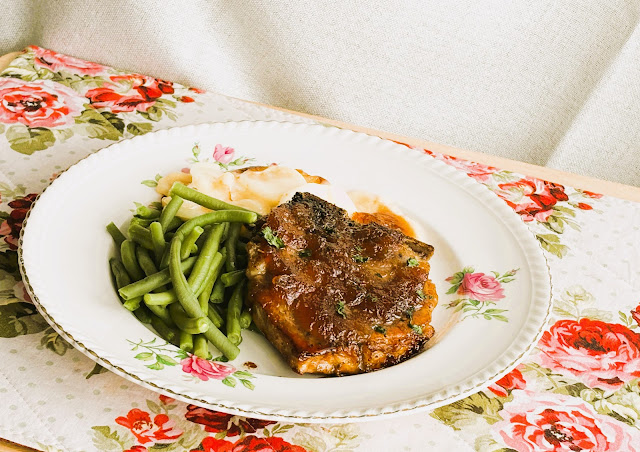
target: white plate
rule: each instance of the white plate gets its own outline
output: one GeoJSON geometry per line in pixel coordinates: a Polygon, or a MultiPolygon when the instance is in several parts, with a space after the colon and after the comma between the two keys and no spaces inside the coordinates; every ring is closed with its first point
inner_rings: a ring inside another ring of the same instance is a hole
{"type": "Polygon", "coordinates": [[[420,151],[374,137],[325,126],[271,122],[232,122],[168,129],[117,143],[86,158],[61,175],[37,200],[28,218],[21,242],[21,267],[30,292],[41,313],[61,335],[89,357],[131,381],[191,403],[231,413],[273,419],[310,422],[354,421],[437,407],[467,396],[503,376],[522,360],[541,335],[550,310],[550,280],[547,265],[538,244],[520,220],[497,196],[464,174],[420,151]],[[222,384],[221,378],[232,369],[216,363],[205,382],[189,371],[188,363],[176,348],[166,344],[122,307],[114,291],[107,262],[114,248],[104,226],[111,221],[121,225],[130,217],[134,201],[149,202],[159,199],[157,193],[140,182],[187,166],[194,143],[198,142],[204,158],[218,144],[233,147],[237,156],[253,157],[258,165],[276,162],[322,176],[343,188],[365,190],[385,196],[425,229],[426,240],[435,247],[431,275],[440,297],[433,321],[437,334],[425,351],[403,363],[379,371],[354,376],[327,378],[300,376],[291,371],[267,341],[253,332],[245,332],[240,355],[232,364],[237,372],[222,384]],[[458,310],[446,306],[462,295],[445,293],[453,286],[446,279],[466,267],[473,267],[476,275],[467,277],[468,283],[488,283],[480,302],[462,301],[458,310]],[[513,280],[496,285],[491,272],[503,273],[519,268],[513,280]],[[471,317],[477,309],[506,309],[484,315],[471,317]],[[254,370],[243,365],[249,362],[257,364],[254,370]],[[505,316],[502,321],[492,315],[505,316]]]}

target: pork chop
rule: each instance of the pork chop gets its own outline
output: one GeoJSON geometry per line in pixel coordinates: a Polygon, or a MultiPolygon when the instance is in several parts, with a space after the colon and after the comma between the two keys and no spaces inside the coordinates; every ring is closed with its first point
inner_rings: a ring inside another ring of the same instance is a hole
{"type": "Polygon", "coordinates": [[[249,290],[248,301],[254,322],[296,372],[340,375],[366,372],[396,364],[416,354],[435,333],[430,323],[432,311],[437,303],[435,288],[429,278],[429,259],[433,253],[433,247],[379,223],[352,221],[344,210],[309,193],[297,193],[290,202],[276,207],[256,224],[254,235],[247,245],[249,290]]]}

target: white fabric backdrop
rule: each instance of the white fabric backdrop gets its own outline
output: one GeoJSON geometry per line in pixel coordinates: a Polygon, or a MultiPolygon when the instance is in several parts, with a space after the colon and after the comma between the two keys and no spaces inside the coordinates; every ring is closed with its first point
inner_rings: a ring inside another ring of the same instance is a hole
{"type": "Polygon", "coordinates": [[[640,0],[541,0],[534,2],[522,0],[382,1],[172,1],[128,0],[100,2],[86,0],[70,1],[3,0],[0,18],[0,53],[6,53],[33,43],[78,57],[227,94],[396,133],[640,186],[640,32],[636,28],[640,11],[640,0]]]}

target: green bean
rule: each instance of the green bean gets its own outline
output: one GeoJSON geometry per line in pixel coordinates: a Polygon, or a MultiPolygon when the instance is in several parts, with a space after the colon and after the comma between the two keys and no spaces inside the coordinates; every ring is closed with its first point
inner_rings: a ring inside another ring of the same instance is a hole
{"type": "Polygon", "coordinates": [[[190,188],[179,182],[174,182],[174,183],[170,191],[170,196],[179,196],[187,200],[191,201],[204,207],[215,211],[220,210],[235,210],[250,211],[247,209],[236,206],[211,197],[191,188],[190,188]]]}
{"type": "Polygon", "coordinates": [[[251,313],[247,310],[243,310],[240,316],[240,325],[242,329],[248,329],[252,321],[251,313]]]}
{"type": "Polygon", "coordinates": [[[244,279],[245,275],[245,270],[237,270],[233,271],[220,275],[220,279],[226,288],[237,284],[244,279]]]}
{"type": "Polygon", "coordinates": [[[211,263],[210,268],[205,280],[201,286],[201,291],[198,295],[199,304],[204,314],[208,314],[209,300],[214,284],[222,268],[222,256],[220,253],[216,253],[215,257],[211,263]]]}
{"type": "Polygon", "coordinates": [[[201,334],[193,336],[193,354],[199,357],[204,359],[208,359],[209,353],[208,346],[208,342],[205,336],[201,334]]]}
{"type": "Polygon", "coordinates": [[[236,244],[238,240],[241,224],[237,223],[234,223],[229,225],[229,233],[227,239],[225,243],[225,248],[227,252],[227,258],[225,267],[227,272],[230,272],[237,269],[236,258],[236,244]]]}
{"type": "Polygon", "coordinates": [[[219,279],[215,282],[210,298],[210,302],[214,304],[219,304],[224,302],[225,288],[224,283],[219,279]]]}
{"type": "Polygon", "coordinates": [[[207,310],[207,316],[215,326],[219,328],[224,324],[224,320],[223,318],[213,306],[210,306],[207,310]]]}
{"type": "Polygon", "coordinates": [[[187,236],[184,240],[181,249],[181,259],[185,259],[194,252],[195,243],[200,236],[204,231],[203,227],[196,226],[187,236]]]}
{"type": "MultiPolygon", "coordinates": [[[[109,261],[112,273],[115,277],[116,283],[117,288],[123,287],[131,283],[131,279],[127,271],[122,263],[116,258],[111,258],[109,261]]],[[[124,302],[123,305],[126,309],[133,312],[140,307],[141,297],[136,297],[131,299],[124,302]]]]}
{"type": "Polygon", "coordinates": [[[213,224],[226,222],[237,223],[243,223],[252,224],[257,220],[258,216],[256,213],[247,211],[233,210],[228,210],[222,211],[209,212],[189,220],[180,226],[172,240],[178,238],[182,241],[197,225],[202,227],[213,224]]]}
{"type": "Polygon", "coordinates": [[[160,216],[160,222],[162,226],[163,231],[165,232],[169,230],[169,225],[176,215],[178,211],[183,203],[183,199],[179,196],[175,195],[172,195],[171,199],[167,205],[164,208],[160,216]]]}
{"type": "Polygon", "coordinates": [[[133,313],[136,317],[141,323],[148,324],[152,322],[152,315],[150,311],[148,310],[146,306],[142,305],[140,305],[133,313]]]}
{"type": "Polygon", "coordinates": [[[120,251],[123,265],[132,279],[132,280],[137,281],[143,279],[145,276],[137,261],[135,253],[136,245],[133,241],[129,240],[125,240],[121,245],[120,251]]]}
{"type": "Polygon", "coordinates": [[[147,305],[145,301],[145,304],[150,311],[156,316],[160,318],[165,323],[169,326],[173,327],[175,325],[169,314],[168,309],[164,306],[147,305]]]}
{"type": "MultiPolygon", "coordinates": [[[[216,224],[210,229],[202,250],[190,275],[188,280],[188,284],[195,293],[199,293],[199,290],[205,281],[213,262],[219,255],[218,250],[224,226],[221,224],[216,224]]],[[[186,240],[182,245],[182,250],[186,245],[186,240]]],[[[221,261],[221,256],[219,258],[221,261]]]]}
{"type": "Polygon", "coordinates": [[[179,340],[179,348],[183,350],[188,353],[192,352],[194,348],[194,346],[193,335],[184,331],[180,331],[179,340]]]}
{"type": "Polygon", "coordinates": [[[248,259],[246,254],[238,254],[236,258],[236,263],[238,268],[246,268],[248,264],[248,259]]]}
{"type": "Polygon", "coordinates": [[[122,233],[118,227],[112,222],[108,224],[106,228],[109,233],[112,237],[115,244],[118,250],[119,250],[122,243],[127,238],[122,233]]]}
{"type": "Polygon", "coordinates": [[[170,304],[169,312],[173,320],[179,328],[183,331],[193,334],[203,333],[207,331],[209,322],[207,318],[205,317],[192,318],[187,315],[182,307],[178,303],[170,304]]]}
{"type": "Polygon", "coordinates": [[[227,337],[233,344],[237,345],[242,341],[240,321],[240,317],[243,301],[242,296],[242,292],[244,288],[244,283],[236,285],[229,302],[227,310],[226,327],[227,337]]]}
{"type": "Polygon", "coordinates": [[[179,332],[175,329],[168,325],[160,318],[152,314],[151,319],[151,324],[158,334],[161,337],[168,342],[173,344],[178,345],[179,332]]]}
{"type": "Polygon", "coordinates": [[[204,334],[208,341],[212,343],[224,356],[230,360],[234,360],[238,355],[240,351],[238,347],[229,340],[213,323],[208,317],[207,320],[209,324],[209,329],[204,334]]]}
{"type": "MultiPolygon", "coordinates": [[[[169,223],[166,229],[166,231],[172,231],[180,227],[183,223],[183,222],[179,217],[175,216],[169,223]]],[[[169,237],[167,237],[168,241],[169,237]]]]}
{"type": "Polygon", "coordinates": [[[133,217],[130,222],[130,227],[135,224],[136,225],[146,228],[155,220],[151,219],[146,219],[137,217],[133,217]]]}
{"type": "Polygon", "coordinates": [[[123,306],[128,310],[133,312],[134,311],[138,309],[141,305],[142,297],[135,297],[135,298],[128,300],[123,303],[123,306]]]}
{"type": "Polygon", "coordinates": [[[161,224],[157,220],[149,226],[156,262],[160,264],[165,251],[166,245],[165,237],[163,231],[161,224]]]}
{"type": "Polygon", "coordinates": [[[151,236],[151,232],[146,228],[137,224],[131,224],[128,229],[129,237],[130,235],[131,240],[144,247],[150,250],[153,250],[153,242],[151,236]]]}
{"type": "Polygon", "coordinates": [[[237,254],[246,254],[247,252],[247,243],[239,240],[236,243],[237,254]]]}
{"type": "Polygon", "coordinates": [[[142,247],[138,246],[135,251],[138,263],[140,267],[143,271],[146,277],[147,276],[154,274],[158,272],[158,270],[153,260],[150,255],[148,250],[142,247]]]}
{"type": "MultiPolygon", "coordinates": [[[[164,269],[153,275],[148,276],[142,280],[122,286],[118,291],[121,297],[126,300],[146,294],[159,287],[171,282],[170,272],[169,269],[164,269]]],[[[187,272],[192,269],[196,261],[197,257],[191,257],[179,263],[179,267],[183,272],[187,272]]]]}
{"type": "MultiPolygon", "coordinates": [[[[196,226],[201,226],[228,221],[254,223],[257,218],[257,214],[250,212],[245,212],[244,211],[225,211],[211,212],[201,215],[186,222],[179,228],[171,242],[169,260],[169,268],[173,285],[180,302],[187,314],[195,318],[201,318],[204,314],[200,308],[199,303],[197,298],[191,289],[180,267],[180,251],[184,237],[196,226]]],[[[236,347],[232,347],[222,339],[224,335],[218,331],[221,334],[211,333],[207,333],[207,338],[221,351],[225,350],[233,355],[237,355],[239,351],[236,347]]],[[[230,355],[226,355],[230,359],[234,359],[230,355]]],[[[211,323],[211,326],[216,326],[211,323]]]]}
{"type": "Polygon", "coordinates": [[[142,205],[138,205],[136,209],[135,214],[136,217],[147,219],[155,219],[159,218],[161,212],[159,210],[142,205]]]}
{"type": "Polygon", "coordinates": [[[166,306],[177,301],[178,301],[177,295],[173,289],[165,291],[156,293],[148,293],[143,296],[144,302],[149,306],[166,306]]]}
{"type": "Polygon", "coordinates": [[[131,280],[125,268],[119,259],[115,258],[111,258],[109,261],[111,271],[115,279],[116,284],[116,288],[119,289],[128,285],[131,284],[131,280]]]}

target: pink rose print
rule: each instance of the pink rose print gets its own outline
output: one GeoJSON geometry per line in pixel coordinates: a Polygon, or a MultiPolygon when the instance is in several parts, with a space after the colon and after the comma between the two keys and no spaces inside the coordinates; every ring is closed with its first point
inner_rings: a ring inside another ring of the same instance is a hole
{"type": "Polygon", "coordinates": [[[183,434],[182,430],[175,428],[175,422],[164,414],[157,414],[152,421],[149,413],[136,408],[129,411],[126,416],[121,416],[115,419],[116,423],[130,429],[140,444],[145,444],[149,443],[158,444],[167,444],[172,443],[183,434]]]}
{"type": "Polygon", "coordinates": [[[12,78],[2,78],[0,82],[0,122],[9,124],[20,123],[30,127],[43,127],[50,128],[70,125],[74,123],[74,118],[82,112],[85,99],[79,96],[76,92],[65,86],[49,80],[40,80],[28,82],[12,78]]]}
{"type": "Polygon", "coordinates": [[[492,426],[494,435],[509,447],[521,452],[548,452],[597,451],[601,452],[628,451],[640,451],[640,433],[611,417],[598,414],[586,403],[580,399],[552,393],[538,394],[527,391],[513,391],[514,399],[505,405],[498,414],[503,419],[492,426]]]}
{"type": "Polygon", "coordinates": [[[86,61],[57,53],[53,51],[35,46],[28,46],[34,53],[34,63],[38,66],[47,68],[54,72],[65,70],[72,73],[84,75],[94,75],[107,71],[106,67],[99,64],[86,61]]]}
{"type": "Polygon", "coordinates": [[[486,182],[490,179],[491,175],[500,170],[494,167],[489,166],[478,163],[458,159],[455,157],[446,155],[442,155],[438,158],[451,166],[464,172],[469,176],[480,182],[486,182]]]}
{"type": "Polygon", "coordinates": [[[234,149],[230,147],[224,147],[220,144],[216,144],[213,155],[214,160],[223,164],[228,164],[233,158],[234,153],[234,149]]]}
{"type": "Polygon", "coordinates": [[[493,276],[482,273],[465,273],[463,280],[458,289],[457,293],[466,296],[471,299],[479,301],[494,301],[504,298],[503,289],[500,282],[493,276]]]}
{"type": "Polygon", "coordinates": [[[160,396],[159,394],[159,399],[162,403],[166,405],[175,402],[175,399],[171,397],[166,396],[161,394],[160,396]]]}
{"type": "Polygon", "coordinates": [[[214,379],[221,380],[234,373],[236,369],[230,365],[200,358],[195,355],[190,355],[189,357],[182,360],[181,363],[183,372],[197,376],[200,380],[205,381],[209,380],[210,378],[214,379]]]}
{"type": "Polygon", "coordinates": [[[557,321],[542,337],[537,346],[540,351],[537,359],[541,365],[577,379],[592,388],[600,388],[606,390],[616,390],[631,380],[640,377],[640,335],[622,324],[612,324],[586,318],[582,318],[578,321],[566,319],[557,321]]]}

